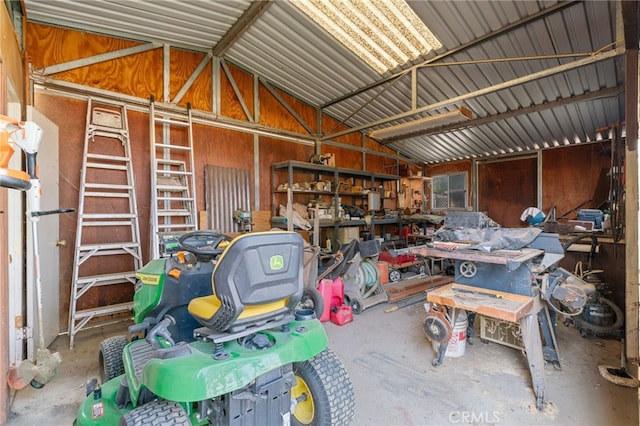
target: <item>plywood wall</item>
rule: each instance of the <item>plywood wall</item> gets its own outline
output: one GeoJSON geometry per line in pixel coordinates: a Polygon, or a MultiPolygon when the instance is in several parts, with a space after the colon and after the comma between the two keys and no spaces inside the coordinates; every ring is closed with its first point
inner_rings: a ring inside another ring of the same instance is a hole
{"type": "MultiPolygon", "coordinates": [[[[543,208],[545,212],[555,204],[559,214],[569,211],[582,203],[582,208],[604,208],[608,207],[607,203],[609,188],[608,174],[611,160],[611,147],[609,142],[575,146],[543,151],[542,156],[543,193],[542,191],[543,208]]],[[[576,219],[576,211],[569,214],[570,219],[576,219]]]]}
{"type": "Polygon", "coordinates": [[[519,219],[525,208],[537,206],[537,173],[537,159],[533,158],[517,159],[506,161],[492,162],[478,165],[478,210],[484,213],[501,225],[507,228],[516,228],[527,225],[519,219]]]}

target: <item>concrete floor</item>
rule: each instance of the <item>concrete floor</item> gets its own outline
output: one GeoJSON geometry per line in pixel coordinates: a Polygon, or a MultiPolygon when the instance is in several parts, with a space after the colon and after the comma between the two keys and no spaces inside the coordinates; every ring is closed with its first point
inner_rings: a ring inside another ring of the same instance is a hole
{"type": "MultiPolygon", "coordinates": [[[[620,342],[616,340],[580,337],[575,329],[560,324],[556,330],[562,366],[561,372],[548,365],[545,373],[548,402],[542,411],[537,411],[525,358],[520,351],[493,343],[483,344],[476,338],[473,345],[467,345],[466,354],[459,358],[447,358],[437,369],[430,364],[435,354],[422,330],[423,305],[419,303],[388,313],[383,312],[390,306],[386,304],[374,306],[355,317],[355,321],[342,327],[326,323],[330,346],[340,357],[351,377],[356,395],[355,426],[474,424],[533,425],[638,425],[638,401],[637,390],[614,385],[603,379],[598,372],[599,363],[619,367],[620,342]]],[[[68,337],[60,336],[50,348],[61,353],[63,361],[55,378],[41,390],[28,387],[17,392],[13,400],[9,425],[71,425],[79,404],[84,398],[85,380],[98,376],[97,349],[100,341],[106,337],[127,332],[125,324],[104,329],[84,330],[76,337],[76,349],[68,351],[68,337]]]]}

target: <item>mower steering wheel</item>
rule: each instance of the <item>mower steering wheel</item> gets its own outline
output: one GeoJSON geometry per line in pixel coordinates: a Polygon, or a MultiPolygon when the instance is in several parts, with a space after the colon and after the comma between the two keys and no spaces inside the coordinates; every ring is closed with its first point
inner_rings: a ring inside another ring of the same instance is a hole
{"type": "Polygon", "coordinates": [[[223,252],[224,248],[218,248],[221,242],[226,241],[231,241],[231,238],[223,234],[209,231],[196,231],[184,234],[178,239],[178,243],[181,249],[190,252],[207,261],[223,252]]]}

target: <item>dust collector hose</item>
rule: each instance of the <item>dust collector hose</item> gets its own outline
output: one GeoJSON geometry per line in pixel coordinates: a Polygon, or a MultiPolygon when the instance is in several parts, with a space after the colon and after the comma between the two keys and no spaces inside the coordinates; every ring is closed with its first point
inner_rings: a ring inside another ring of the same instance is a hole
{"type": "Polygon", "coordinates": [[[609,306],[614,312],[616,319],[614,323],[610,326],[600,326],[592,324],[580,317],[574,317],[574,319],[581,329],[587,330],[596,335],[615,335],[619,329],[623,326],[624,320],[624,315],[622,311],[615,303],[608,299],[600,296],[599,301],[609,306]]]}

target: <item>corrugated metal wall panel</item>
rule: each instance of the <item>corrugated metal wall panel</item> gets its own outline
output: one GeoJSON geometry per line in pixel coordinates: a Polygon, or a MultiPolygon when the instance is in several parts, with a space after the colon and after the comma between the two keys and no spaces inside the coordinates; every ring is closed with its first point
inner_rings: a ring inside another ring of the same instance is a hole
{"type": "Polygon", "coordinates": [[[238,209],[247,211],[251,211],[250,171],[245,169],[226,168],[217,166],[207,165],[205,168],[205,183],[207,218],[207,227],[212,230],[225,233],[230,232],[238,232],[239,230],[233,219],[233,212],[238,209]]]}

